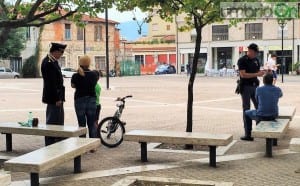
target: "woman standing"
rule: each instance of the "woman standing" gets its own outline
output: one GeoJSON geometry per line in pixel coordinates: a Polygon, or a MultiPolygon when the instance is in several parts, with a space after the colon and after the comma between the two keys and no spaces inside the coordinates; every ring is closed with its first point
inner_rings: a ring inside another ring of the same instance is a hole
{"type": "Polygon", "coordinates": [[[74,97],[75,101],[75,109],[78,121],[78,123],[80,127],[84,127],[88,126],[89,133],[89,137],[92,138],[96,138],[96,128],[94,122],[95,122],[96,106],[96,98],[95,87],[97,83],[97,76],[95,72],[90,70],[89,68],[90,66],[91,60],[88,56],[84,56],[80,58],[79,63],[79,67],[78,72],[73,75],[71,81],[71,86],[75,89],[75,93],[74,97]]]}

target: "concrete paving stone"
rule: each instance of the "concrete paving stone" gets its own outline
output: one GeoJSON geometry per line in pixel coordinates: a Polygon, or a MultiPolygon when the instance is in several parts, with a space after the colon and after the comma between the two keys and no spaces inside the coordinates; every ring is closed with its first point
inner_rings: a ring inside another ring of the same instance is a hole
{"type": "MultiPolygon", "coordinates": [[[[126,130],[143,129],[156,129],[185,131],[186,125],[187,79],[186,75],[172,75],[170,76],[149,76],[110,78],[111,90],[105,90],[105,78],[100,79],[103,89],[101,96],[102,109],[101,118],[112,115],[116,108],[114,98],[132,94],[133,98],[128,100],[122,119],[127,122],[126,130]]],[[[243,128],[240,96],[234,93],[237,78],[227,77],[226,78],[197,76],[194,88],[194,106],[193,131],[215,133],[231,133],[237,141],[225,155],[258,152],[265,152],[265,139],[257,139],[253,142],[243,142],[238,139],[243,133],[243,128]]],[[[220,162],[217,169],[213,169],[204,164],[196,164],[192,166],[129,174],[134,175],[173,177],[192,179],[223,181],[235,182],[236,185],[300,185],[300,174],[294,174],[294,170],[298,169],[300,158],[299,154],[289,154],[287,155],[277,156],[271,159],[261,157],[252,159],[220,162]]],[[[41,103],[42,86],[42,79],[24,79],[8,80],[0,79],[0,122],[11,122],[26,121],[28,112],[32,111],[35,117],[38,117],[41,123],[45,122],[45,105],[41,103]]],[[[95,154],[87,153],[82,157],[82,167],[85,172],[143,165],[140,161],[140,147],[138,143],[130,142],[124,142],[119,148],[111,149],[101,146],[95,154]]],[[[287,149],[291,137],[299,137],[300,131],[300,76],[286,76],[283,85],[279,80],[277,84],[283,91],[284,96],[280,100],[280,105],[287,105],[296,106],[297,110],[294,118],[286,135],[278,141],[279,146],[273,150],[287,149]]],[[[6,154],[19,155],[32,151],[44,146],[44,138],[39,136],[13,135],[13,152],[6,154]]],[[[149,164],[173,163],[186,160],[206,158],[207,155],[155,152],[148,152],[149,164]]],[[[65,113],[65,125],[76,126],[77,122],[73,101],[74,91],[70,86],[70,79],[65,79],[66,92],[65,113]]],[[[127,175],[89,179],[66,183],[62,185],[110,185],[127,175]]],[[[74,162],[70,161],[58,167],[42,173],[40,177],[46,177],[72,174],[74,162]]],[[[23,173],[12,173],[12,181],[28,179],[30,175],[23,173]]],[[[5,154],[5,135],[0,135],[0,152],[5,154]]]]}

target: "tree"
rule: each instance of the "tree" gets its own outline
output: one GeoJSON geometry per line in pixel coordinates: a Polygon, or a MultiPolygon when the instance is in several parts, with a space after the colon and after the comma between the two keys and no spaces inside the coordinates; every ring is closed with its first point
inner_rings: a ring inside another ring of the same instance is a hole
{"type": "Polygon", "coordinates": [[[191,73],[188,85],[187,117],[186,132],[192,132],[193,122],[193,101],[194,97],[193,92],[194,81],[196,76],[198,60],[200,53],[201,44],[202,38],[202,31],[203,27],[214,22],[221,21],[220,12],[220,0],[129,0],[125,1],[122,0],[115,2],[117,6],[121,11],[131,9],[138,6],[141,10],[149,12],[155,12],[160,15],[161,18],[167,21],[173,21],[174,16],[177,16],[181,14],[185,15],[186,24],[179,29],[186,30],[195,29],[197,34],[196,35],[196,40],[195,44],[194,57],[192,63],[191,69],[191,73]]]}
{"type": "Polygon", "coordinates": [[[80,21],[81,17],[84,13],[89,13],[90,16],[96,16],[98,12],[103,12],[105,7],[111,7],[111,0],[100,1],[92,0],[32,0],[6,0],[0,0],[0,29],[0,43],[4,43],[11,29],[15,28],[24,27],[36,26],[37,27],[67,18],[73,21],[80,21]]]}
{"type": "Polygon", "coordinates": [[[24,49],[26,40],[25,37],[25,31],[23,28],[19,28],[17,29],[13,29],[9,32],[6,40],[4,43],[0,43],[0,58],[7,58],[11,56],[20,56],[21,51],[24,49]]]}

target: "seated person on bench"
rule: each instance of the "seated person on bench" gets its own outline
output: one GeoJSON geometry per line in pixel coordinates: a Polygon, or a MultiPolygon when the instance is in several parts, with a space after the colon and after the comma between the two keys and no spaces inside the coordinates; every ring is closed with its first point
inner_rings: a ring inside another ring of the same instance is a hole
{"type": "MultiPolygon", "coordinates": [[[[249,110],[245,111],[245,117],[247,117],[251,119],[251,120],[256,120],[256,124],[257,124],[261,121],[270,121],[275,120],[278,116],[278,104],[279,98],[283,95],[281,90],[280,88],[273,85],[273,77],[272,73],[267,73],[263,78],[263,80],[264,86],[256,88],[256,99],[258,103],[258,107],[257,110],[249,110]]],[[[253,141],[253,138],[251,137],[252,125],[252,121],[249,123],[247,123],[246,129],[247,131],[245,136],[240,139],[248,141],[253,141]]]]}

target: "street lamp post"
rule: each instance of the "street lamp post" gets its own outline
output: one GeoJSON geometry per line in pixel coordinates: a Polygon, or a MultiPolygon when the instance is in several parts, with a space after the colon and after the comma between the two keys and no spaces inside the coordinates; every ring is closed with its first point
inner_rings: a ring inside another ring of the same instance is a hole
{"type": "Polygon", "coordinates": [[[281,28],[281,37],[282,35],[281,40],[281,46],[282,44],[281,49],[281,68],[282,80],[282,84],[284,81],[284,74],[285,60],[283,56],[283,42],[284,28],[286,24],[286,20],[284,19],[279,19],[278,22],[281,28]]]}
{"type": "Polygon", "coordinates": [[[109,89],[109,43],[108,39],[109,41],[108,30],[108,8],[106,4],[105,13],[105,17],[106,33],[106,88],[109,89]]]}
{"type": "Polygon", "coordinates": [[[179,18],[175,15],[176,32],[176,62],[177,74],[181,73],[181,69],[179,63],[179,58],[180,60],[179,53],[179,49],[178,45],[179,47],[178,36],[178,22],[177,18],[179,18]]]}
{"type": "Polygon", "coordinates": [[[83,29],[83,33],[84,47],[84,56],[86,53],[86,32],[85,25],[83,29]]]}

